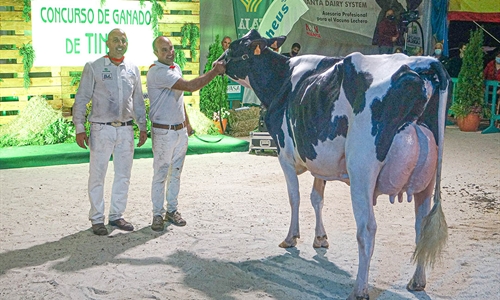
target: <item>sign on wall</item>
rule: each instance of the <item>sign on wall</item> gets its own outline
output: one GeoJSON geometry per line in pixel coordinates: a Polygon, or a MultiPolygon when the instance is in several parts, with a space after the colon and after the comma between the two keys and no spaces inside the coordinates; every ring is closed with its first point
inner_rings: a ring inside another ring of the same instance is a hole
{"type": "Polygon", "coordinates": [[[151,25],[151,5],[150,1],[144,1],[144,5],[140,6],[139,1],[106,0],[105,5],[101,6],[101,0],[72,1],[62,0],[31,0],[32,12],[32,35],[33,45],[36,54],[34,66],[77,66],[96,59],[108,52],[106,45],[107,35],[112,29],[119,28],[126,32],[129,44],[125,56],[137,65],[142,66],[149,66],[156,58],[152,51],[151,45],[154,37],[151,25]]]}
{"type": "Polygon", "coordinates": [[[258,29],[263,17],[273,0],[233,0],[233,6],[235,23],[237,35],[237,38],[241,38],[246,34],[252,29],[258,29]]]}

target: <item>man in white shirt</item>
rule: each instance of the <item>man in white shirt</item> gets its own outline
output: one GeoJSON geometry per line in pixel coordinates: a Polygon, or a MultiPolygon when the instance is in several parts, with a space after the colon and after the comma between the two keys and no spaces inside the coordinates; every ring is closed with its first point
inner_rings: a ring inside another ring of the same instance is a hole
{"type": "Polygon", "coordinates": [[[107,55],[85,65],[73,108],[73,122],[76,128],[76,141],[79,146],[85,149],[90,148],[90,159],[88,188],[89,198],[91,206],[89,216],[92,226],[93,233],[97,235],[107,235],[108,231],[104,224],[104,182],[111,154],[113,156],[114,176],[109,214],[109,225],[115,226],[125,231],[133,231],[134,226],[122,218],[126,207],[134,152],[134,140],[133,119],[137,123],[140,133],[138,147],[142,146],[147,139],[145,106],[142,89],[139,69],[133,64],[127,61],[124,56],[128,46],[127,36],[122,29],[113,29],[108,35],[106,44],[109,50],[107,55]],[[90,125],[90,138],[86,135],[85,127],[87,103],[92,99],[92,108],[88,118],[90,125]]]}
{"type": "Polygon", "coordinates": [[[152,125],[151,131],[152,143],[154,176],[153,176],[151,193],[153,209],[153,220],[151,228],[156,231],[164,231],[164,222],[168,221],[178,226],[185,226],[186,222],[177,210],[181,174],[188,145],[188,136],[193,133],[185,108],[183,96],[185,91],[193,92],[202,88],[218,75],[225,73],[225,62],[217,62],[212,70],[194,79],[187,81],[182,78],[182,72],[179,66],[174,62],[175,52],[171,41],[166,37],[161,36],[154,39],[153,46],[154,53],[158,58],[150,68],[147,77],[147,85],[150,102],[150,110],[149,114],[152,125]],[[164,206],[165,198],[167,202],[166,210],[164,206]]]}

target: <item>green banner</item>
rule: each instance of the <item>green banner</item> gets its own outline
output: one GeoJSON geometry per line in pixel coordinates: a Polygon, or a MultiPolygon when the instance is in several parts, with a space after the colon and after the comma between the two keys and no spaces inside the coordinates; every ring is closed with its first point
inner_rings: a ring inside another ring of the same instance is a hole
{"type": "Polygon", "coordinates": [[[238,39],[244,36],[249,30],[254,29],[258,30],[263,17],[271,4],[274,0],[233,0],[233,4],[235,24],[238,39]]]}

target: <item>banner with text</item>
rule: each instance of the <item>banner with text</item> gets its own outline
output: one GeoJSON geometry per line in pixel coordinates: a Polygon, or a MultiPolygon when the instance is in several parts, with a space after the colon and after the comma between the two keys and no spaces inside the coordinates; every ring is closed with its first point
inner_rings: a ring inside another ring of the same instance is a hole
{"type": "MultiPolygon", "coordinates": [[[[420,10],[421,0],[355,0],[351,1],[329,0],[304,0],[310,9],[300,18],[306,22],[306,30],[315,33],[311,28],[318,28],[318,26],[335,30],[337,32],[343,32],[338,37],[340,43],[359,44],[370,45],[366,42],[375,39],[375,30],[378,24],[384,17],[388,9],[392,9],[395,13],[396,21],[399,24],[401,36],[405,28],[403,25],[409,22],[407,8],[414,10],[420,10]]],[[[313,36],[321,38],[320,33],[313,36]]],[[[419,13],[416,18],[421,18],[419,13]]]]}
{"type": "Polygon", "coordinates": [[[309,8],[302,0],[276,0],[271,5],[266,12],[258,29],[260,34],[265,37],[270,38],[278,36],[286,35],[289,33],[293,26],[299,19],[309,8]]]}
{"type": "Polygon", "coordinates": [[[36,56],[34,66],[78,66],[94,60],[108,52],[106,42],[108,33],[115,28],[120,28],[126,32],[129,44],[125,56],[139,66],[148,66],[156,59],[150,46],[154,38],[151,23],[151,3],[147,1],[141,6],[139,1],[133,1],[107,0],[102,7],[100,0],[75,1],[59,0],[31,0],[32,15],[32,38],[36,56]]]}
{"type": "MultiPolygon", "coordinates": [[[[242,37],[247,34],[249,30],[254,29],[258,30],[263,17],[273,0],[233,0],[233,5],[234,15],[237,37],[238,39],[242,37]]],[[[282,0],[275,0],[280,1],[282,0]]]]}
{"type": "Polygon", "coordinates": [[[309,7],[309,11],[302,17],[307,22],[328,28],[332,28],[365,36],[372,37],[377,21],[378,15],[381,9],[375,0],[342,1],[318,0],[304,0],[309,7]]]}

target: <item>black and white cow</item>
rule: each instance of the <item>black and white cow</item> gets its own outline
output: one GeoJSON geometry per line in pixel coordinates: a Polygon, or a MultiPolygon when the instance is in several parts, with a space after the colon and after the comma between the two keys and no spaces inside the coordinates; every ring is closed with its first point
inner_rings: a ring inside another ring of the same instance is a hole
{"type": "Polygon", "coordinates": [[[354,53],[342,58],[308,55],[287,58],[269,49],[280,47],[285,40],[284,36],[270,39],[264,38],[254,29],[243,37],[233,42],[221,58],[226,61],[226,74],[232,79],[253,90],[267,110],[265,121],[269,133],[277,144],[279,161],[285,175],[291,208],[291,222],[288,234],[279,247],[294,247],[299,237],[299,196],[298,175],[308,170],[314,177],[311,200],[316,216],[314,247],[329,247],[322,219],[323,198],[326,181],[339,180],[350,185],[352,203],[357,229],[359,264],[355,287],[348,299],[367,299],[369,266],[377,227],[373,210],[377,197],[382,194],[390,195],[391,203],[397,197],[401,203],[402,194],[406,193],[409,201],[415,200],[415,214],[416,248],[413,258],[417,264],[414,275],[407,287],[411,290],[423,290],[426,284],[425,267],[433,265],[447,238],[447,228],[440,202],[440,177],[449,77],[442,65],[432,57],[409,57],[403,54],[387,55],[365,55],[354,53]],[[431,211],[431,199],[434,190],[434,205],[431,211]]]}

